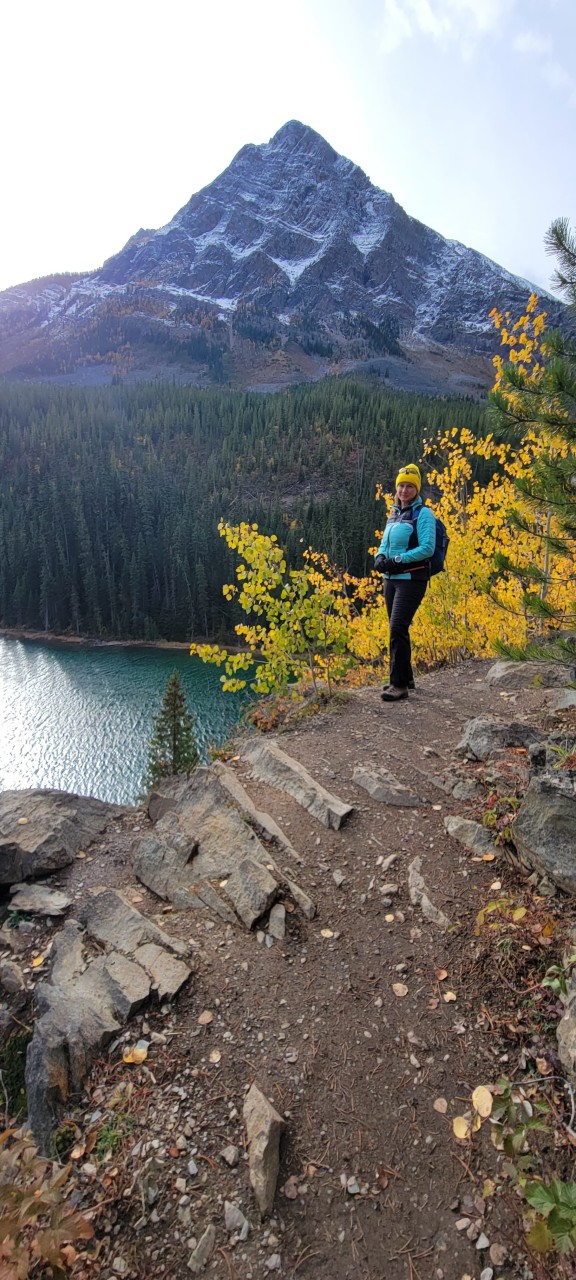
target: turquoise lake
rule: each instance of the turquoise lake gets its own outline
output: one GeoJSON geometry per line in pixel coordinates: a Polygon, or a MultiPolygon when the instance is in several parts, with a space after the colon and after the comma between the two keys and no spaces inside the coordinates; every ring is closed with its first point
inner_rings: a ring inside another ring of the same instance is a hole
{"type": "Polygon", "coordinates": [[[218,670],[190,657],[185,650],[168,650],[123,646],[57,645],[0,637],[0,789],[54,788],[120,803],[135,803],[142,789],[153,718],[159,709],[167,680],[174,669],[178,669],[196,725],[196,737],[201,757],[206,759],[210,747],[223,744],[241,715],[241,697],[221,693],[218,670]]]}

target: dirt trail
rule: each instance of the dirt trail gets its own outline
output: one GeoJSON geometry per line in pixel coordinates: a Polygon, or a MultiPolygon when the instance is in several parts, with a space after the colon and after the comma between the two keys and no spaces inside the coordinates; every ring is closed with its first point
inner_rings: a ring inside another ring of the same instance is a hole
{"type": "Polygon", "coordinates": [[[123,1120],[112,1114],[120,1138],[102,1164],[88,1152],[81,1180],[87,1197],[108,1177],[107,1204],[99,1220],[101,1258],[77,1274],[184,1278],[191,1247],[211,1221],[217,1229],[216,1250],[204,1274],[245,1279],[273,1274],[328,1280],[452,1280],[490,1274],[489,1245],[501,1244],[509,1251],[509,1262],[493,1269],[494,1280],[528,1274],[517,1268],[518,1220],[512,1197],[483,1198],[480,1164],[453,1140],[451,1119],[465,1110],[475,1085],[496,1080],[508,1061],[506,1046],[487,1010],[474,921],[496,877],[505,889],[516,873],[503,861],[480,862],[446,835],[443,821],[448,812],[477,817],[473,803],[457,802],[436,781],[450,767],[475,776],[483,767],[464,765],[452,755],[467,719],[482,714],[541,719],[547,695],[537,688],[504,697],[486,686],[484,663],[470,663],[419,678],[417,692],[401,705],[382,704],[378,689],[354,690],[345,702],[273,736],[325,786],[355,808],[339,832],[325,829],[290,798],[251,779],[249,766],[236,756],[232,765],[259,806],[273,814],[303,858],[303,867],[290,869],[319,907],[315,920],[306,921],[298,910],[288,913],[286,939],[273,945],[216,921],[164,908],[132,877],[126,853],[135,826],[147,826],[142,813],[126,819],[124,830],[90,850],[92,862],[78,862],[58,881],[81,897],[97,883],[123,887],[137,905],[194,945],[197,975],[174,1006],[131,1023],[128,1039],[155,1032],[145,1066],[126,1068],[119,1043],[93,1073],[76,1117],[83,1129],[97,1129],[114,1087],[126,1079],[135,1087],[123,1120]],[[245,1089],[255,1079],[288,1123],[273,1220],[260,1225],[251,1196],[243,1144],[242,1108],[245,1089]],[[357,764],[383,765],[420,796],[418,808],[393,808],[371,798],[351,777],[357,764]],[[457,927],[443,933],[410,904],[407,885],[408,867],[417,855],[433,902],[457,927]],[[253,1226],[247,1241],[231,1247],[224,1225],[224,1200],[238,1204],[253,1226]],[[463,1215],[480,1224],[481,1247],[455,1224],[463,1215]],[[240,1147],[239,1164],[230,1169],[219,1154],[230,1144],[240,1147]],[[215,1013],[209,1027],[197,1025],[203,1009],[215,1013]],[[433,1108],[437,1099],[446,1099],[446,1115],[433,1108]],[[398,858],[383,874],[382,862],[392,854],[398,858]]]}

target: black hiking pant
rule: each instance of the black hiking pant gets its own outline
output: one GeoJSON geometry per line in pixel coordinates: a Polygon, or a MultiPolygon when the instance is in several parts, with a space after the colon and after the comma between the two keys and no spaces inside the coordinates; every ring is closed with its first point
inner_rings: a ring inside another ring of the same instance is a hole
{"type": "Polygon", "coordinates": [[[415,614],[424,597],[428,583],[428,579],[420,581],[409,579],[387,579],[385,583],[385,601],[390,623],[390,684],[395,687],[406,688],[413,677],[409,628],[415,614]]]}

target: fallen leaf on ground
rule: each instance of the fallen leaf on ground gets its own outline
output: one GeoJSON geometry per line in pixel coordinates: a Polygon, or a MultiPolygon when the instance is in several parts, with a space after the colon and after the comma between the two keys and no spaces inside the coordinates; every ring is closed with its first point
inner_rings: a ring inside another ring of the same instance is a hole
{"type": "Polygon", "coordinates": [[[217,1049],[211,1051],[209,1058],[210,1062],[214,1065],[218,1065],[221,1061],[222,1056],[221,1052],[217,1049]]]}
{"type": "Polygon", "coordinates": [[[82,859],[86,858],[86,854],[83,850],[79,850],[76,855],[77,859],[82,859]]]}
{"type": "Polygon", "coordinates": [[[25,817],[21,817],[23,818],[18,819],[18,825],[27,825],[29,820],[25,817]]]}
{"type": "Polygon", "coordinates": [[[335,935],[334,934],[332,930],[327,928],[325,928],[321,930],[321,936],[324,938],[331,938],[335,935]]]}
{"type": "Polygon", "coordinates": [[[470,1124],[467,1118],[463,1116],[455,1116],[452,1122],[453,1131],[455,1136],[458,1140],[466,1140],[469,1138],[471,1133],[470,1124]]]}
{"type": "Polygon", "coordinates": [[[408,993],[408,989],[406,985],[402,983],[394,983],[392,987],[394,994],[398,997],[405,997],[408,993]]]}
{"type": "Polygon", "coordinates": [[[446,1098],[440,1097],[435,1099],[433,1103],[433,1109],[440,1114],[445,1115],[448,1109],[448,1104],[446,1098]]]}
{"type": "Polygon", "coordinates": [[[199,1016],[197,1021],[200,1026],[207,1026],[213,1021],[214,1017],[214,1013],[208,1010],[204,1010],[199,1016]]]}
{"type": "Polygon", "coordinates": [[[439,999],[435,997],[431,997],[429,1001],[427,1006],[430,1010],[434,1010],[438,1008],[439,1003],[439,999]]]}
{"type": "Polygon", "coordinates": [[[148,1055],[148,1045],[144,1042],[138,1042],[133,1048],[127,1049],[123,1052],[123,1062],[131,1064],[139,1064],[145,1061],[148,1055]]]}
{"type": "Polygon", "coordinates": [[[485,862],[490,862],[494,860],[495,860],[496,855],[493,853],[487,853],[481,858],[485,862]]]}
{"type": "Polygon", "coordinates": [[[283,1189],[283,1192],[286,1198],[293,1200],[297,1198],[298,1194],[298,1181],[297,1177],[293,1175],[286,1182],[283,1189]]]}
{"type": "Polygon", "coordinates": [[[385,921],[389,923],[393,923],[395,918],[393,914],[386,914],[385,917],[385,921]]]}
{"type": "Polygon", "coordinates": [[[500,890],[502,886],[501,881],[497,880],[496,879],[489,887],[491,891],[496,891],[500,890]]]}
{"type": "Polygon", "coordinates": [[[475,1109],[479,1116],[486,1118],[491,1115],[493,1104],[493,1096],[489,1089],[485,1086],[480,1085],[475,1088],[472,1094],[472,1102],[475,1109]]]}
{"type": "Polygon", "coordinates": [[[42,965],[44,962],[45,957],[43,955],[39,955],[33,959],[31,963],[33,968],[36,968],[42,965]]]}
{"type": "Polygon", "coordinates": [[[448,972],[444,969],[440,968],[436,970],[436,977],[438,981],[444,981],[448,976],[448,972]]]}
{"type": "Polygon", "coordinates": [[[537,1057],[535,1061],[537,1069],[540,1074],[545,1075],[550,1074],[552,1070],[551,1066],[547,1059],[542,1057],[537,1057]]]}
{"type": "Polygon", "coordinates": [[[444,993],[442,999],[447,1003],[456,1001],[457,997],[455,993],[451,991],[447,991],[449,992],[444,993]]]}

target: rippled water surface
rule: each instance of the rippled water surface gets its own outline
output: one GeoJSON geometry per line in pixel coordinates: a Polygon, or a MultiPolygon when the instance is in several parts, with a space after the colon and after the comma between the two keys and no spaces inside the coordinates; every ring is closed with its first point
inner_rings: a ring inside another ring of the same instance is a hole
{"type": "Polygon", "coordinates": [[[158,711],[169,674],[177,668],[196,722],[196,736],[201,754],[205,757],[209,746],[223,743],[240,715],[240,700],[220,691],[218,671],[181,651],[130,647],[96,647],[43,644],[0,637],[0,790],[50,787],[121,803],[133,803],[141,791],[153,718],[158,711]]]}

